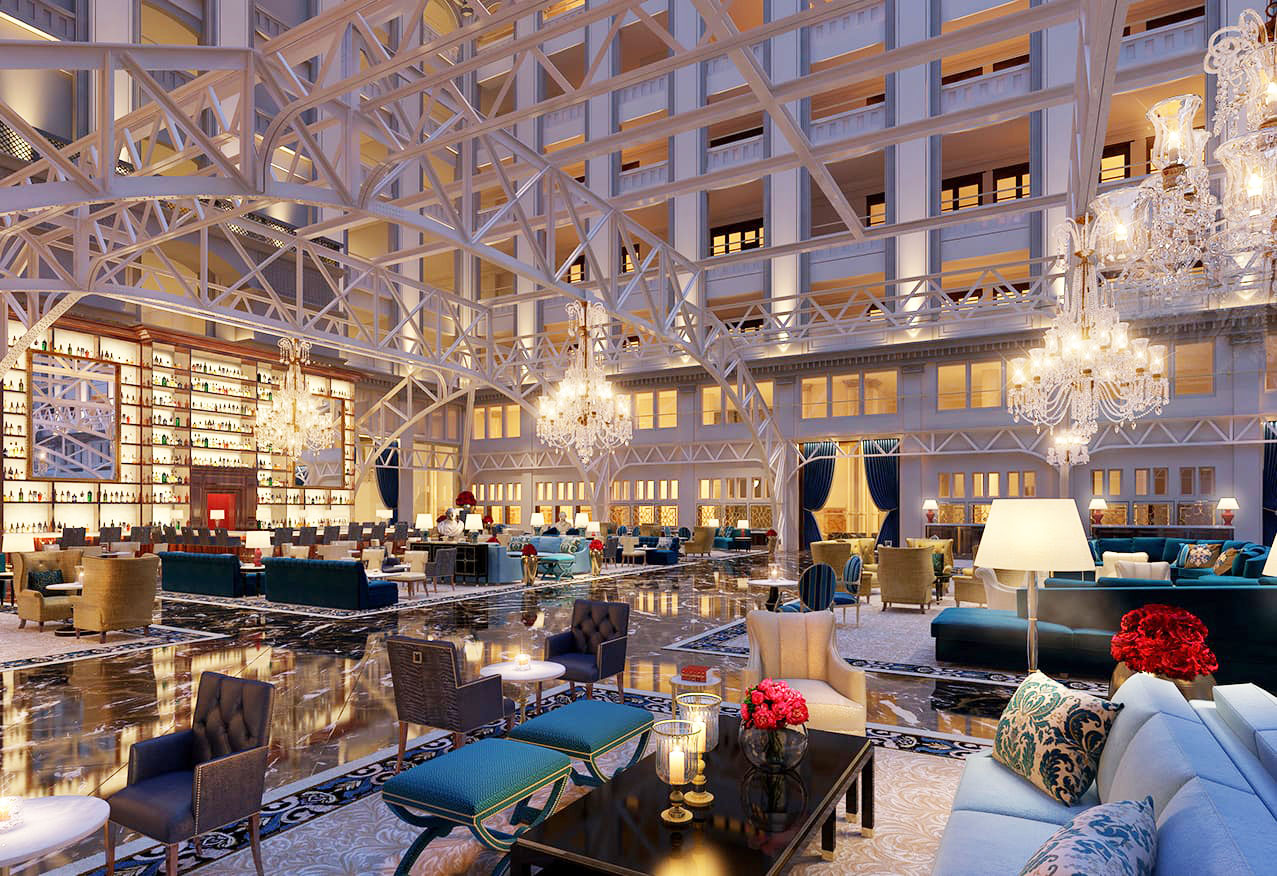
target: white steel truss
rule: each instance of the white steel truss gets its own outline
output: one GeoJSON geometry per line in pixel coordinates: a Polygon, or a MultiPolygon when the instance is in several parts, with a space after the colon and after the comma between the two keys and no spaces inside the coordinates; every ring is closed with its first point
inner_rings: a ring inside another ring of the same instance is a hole
{"type": "MultiPolygon", "coordinates": [[[[661,361],[702,366],[751,430],[743,458],[766,469],[774,502],[796,467],[793,446],[783,438],[746,364],[747,353],[763,342],[818,343],[938,328],[959,333],[990,317],[1029,320],[1042,310],[1052,266],[1034,266],[1028,286],[993,267],[956,296],[941,278],[897,280],[876,294],[859,290],[839,304],[801,293],[791,307],[749,305],[726,322],[705,305],[708,267],[683,255],[624,212],[629,207],[662,201],[686,187],[719,185],[798,167],[831,199],[846,231],[796,245],[802,251],[889,235],[903,226],[864,230],[829,175],[828,165],[906,139],[1005,120],[1082,97],[1071,88],[1043,89],[879,131],[814,141],[785,107],[852,78],[876,77],[1020,34],[1083,19],[1079,64],[1101,69],[1088,77],[1085,112],[1075,111],[1075,130],[1100,117],[1116,73],[1097,59],[1121,24],[1097,0],[1055,0],[867,58],[838,59],[799,79],[777,84],[751,48],[769,37],[806,30],[872,4],[860,0],[828,0],[739,31],[724,0],[693,0],[708,26],[694,41],[681,41],[638,0],[599,0],[551,17],[554,0],[473,6],[475,20],[443,35],[425,27],[422,0],[351,0],[252,49],[5,42],[0,69],[87,72],[92,83],[91,133],[69,144],[56,143],[1,101],[0,120],[31,151],[24,166],[0,181],[0,291],[5,309],[29,331],[6,354],[6,361],[84,294],[123,298],[256,331],[301,337],[396,370],[405,381],[364,412],[358,429],[371,439],[357,469],[365,474],[383,449],[437,408],[491,386],[531,412],[533,398],[560,373],[573,341],[567,335],[523,330],[517,309],[538,299],[567,298],[599,302],[616,321],[601,353],[616,368],[661,361]],[[625,197],[601,197],[566,169],[573,163],[751,111],[761,112],[789,143],[790,151],[625,197]],[[517,127],[616,90],[726,55],[741,73],[748,88],[710,107],[672,114],[547,155],[518,135],[517,127]],[[616,77],[606,63],[606,45],[630,22],[643,27],[670,49],[668,57],[616,77]],[[557,65],[549,46],[557,38],[592,24],[609,34],[576,74],[557,65]],[[384,256],[358,256],[329,237],[369,226],[386,226],[396,242],[384,256]],[[533,66],[557,85],[557,95],[530,107],[508,100],[520,71],[533,66]],[[446,250],[462,255],[450,289],[422,280],[422,258],[446,250]],[[521,294],[481,298],[476,280],[480,265],[520,278],[521,294]],[[311,216],[301,228],[263,218],[277,207],[305,207],[311,216]],[[117,118],[115,108],[126,91],[139,107],[117,118]],[[586,278],[568,283],[570,270],[583,261],[586,278]]],[[[632,463],[628,454],[583,471],[601,512],[609,473],[632,463]]],[[[1059,195],[1004,209],[1043,209],[1059,195]]],[[[1099,162],[1093,148],[1081,160],[1099,162]]]]}

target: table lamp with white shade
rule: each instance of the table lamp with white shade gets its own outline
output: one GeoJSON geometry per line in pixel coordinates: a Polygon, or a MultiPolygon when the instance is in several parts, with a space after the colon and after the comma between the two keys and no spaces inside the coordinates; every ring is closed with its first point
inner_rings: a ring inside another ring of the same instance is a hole
{"type": "Polygon", "coordinates": [[[376,517],[380,520],[389,521],[394,517],[394,511],[390,509],[377,509],[375,512],[376,517]]]}
{"type": "Polygon", "coordinates": [[[1103,513],[1108,508],[1106,500],[1100,497],[1096,497],[1091,499],[1088,507],[1093,525],[1098,525],[1102,523],[1103,513]]]}
{"type": "Polygon", "coordinates": [[[1221,513],[1221,518],[1224,525],[1231,526],[1234,518],[1234,512],[1239,510],[1239,505],[1235,497],[1223,497],[1218,501],[1217,508],[1221,513]]]}
{"type": "Polygon", "coordinates": [[[545,524],[543,512],[534,512],[530,514],[529,523],[535,533],[539,535],[541,530],[545,524]]]}
{"type": "Polygon", "coordinates": [[[244,544],[246,548],[254,550],[254,557],[257,564],[261,563],[263,550],[269,550],[272,546],[272,533],[268,530],[248,530],[245,534],[244,544]]]}
{"type": "Polygon", "coordinates": [[[590,521],[585,528],[586,534],[592,536],[596,536],[600,533],[601,527],[599,521],[590,521]]]}
{"type": "Polygon", "coordinates": [[[717,530],[720,524],[720,520],[717,518],[710,518],[706,521],[706,525],[713,528],[717,530]]]}
{"type": "Polygon", "coordinates": [[[1075,502],[1071,499],[1032,498],[1028,499],[997,499],[992,502],[974,563],[976,567],[1027,572],[1028,666],[1029,672],[1036,671],[1038,654],[1037,627],[1037,577],[1040,572],[1094,571],[1095,564],[1075,502]]]}
{"type": "Polygon", "coordinates": [[[415,527],[420,533],[425,534],[434,526],[434,519],[432,514],[425,512],[417,514],[415,520],[415,527]]]}
{"type": "Polygon", "coordinates": [[[220,525],[225,518],[225,511],[222,509],[210,509],[209,513],[209,517],[215,527],[220,525]]]}
{"type": "MultiPolygon", "coordinates": [[[[9,558],[11,569],[12,567],[12,555],[18,553],[26,553],[35,551],[34,535],[30,533],[13,533],[4,533],[0,548],[9,558]]],[[[15,594],[17,587],[16,582],[14,586],[15,594]]]]}
{"type": "Polygon", "coordinates": [[[737,529],[741,531],[746,531],[750,529],[749,521],[746,519],[738,519],[736,523],[737,529]]]}
{"type": "Polygon", "coordinates": [[[471,513],[466,516],[464,523],[464,531],[472,534],[472,540],[477,540],[477,534],[483,530],[482,516],[476,513],[471,513]]]}
{"type": "Polygon", "coordinates": [[[580,530],[584,530],[590,521],[590,514],[586,511],[578,511],[575,516],[574,521],[574,528],[580,530]]]}
{"type": "MultiPolygon", "coordinates": [[[[1275,538],[1261,573],[1261,577],[1272,577],[1277,576],[1277,538],[1275,538]]],[[[8,544],[7,540],[8,536],[6,536],[6,545],[8,544]]]]}
{"type": "Polygon", "coordinates": [[[939,506],[937,500],[929,498],[924,501],[922,507],[928,523],[934,523],[939,506]]]}

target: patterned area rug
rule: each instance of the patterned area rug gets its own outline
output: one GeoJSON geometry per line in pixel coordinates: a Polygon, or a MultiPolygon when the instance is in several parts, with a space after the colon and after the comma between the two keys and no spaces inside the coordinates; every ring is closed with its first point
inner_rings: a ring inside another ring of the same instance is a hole
{"type": "MultiPolygon", "coordinates": [[[[937,661],[929,625],[938,613],[936,607],[922,614],[916,610],[894,608],[883,611],[878,597],[874,596],[869,604],[861,606],[860,625],[856,627],[854,608],[844,615],[841,607],[835,610],[838,651],[853,665],[868,671],[945,680],[966,681],[1012,687],[1018,686],[1026,674],[985,667],[974,667],[937,661]]],[[[692,637],[671,643],[665,649],[748,658],[749,650],[745,620],[737,620],[692,637]]],[[[1107,696],[1108,680],[1061,677],[1060,681],[1076,689],[1107,696]]],[[[952,597],[940,602],[939,610],[954,604],[952,597]]]]}
{"type": "Polygon", "coordinates": [[[24,629],[18,629],[19,619],[14,609],[7,606],[0,613],[0,671],[27,669],[96,657],[109,657],[178,644],[227,638],[223,635],[163,625],[153,625],[149,636],[140,629],[108,632],[106,643],[100,643],[96,634],[86,634],[81,638],[54,635],[53,630],[60,626],[60,622],[46,623],[43,633],[30,621],[24,629]]]}
{"type": "MultiPolygon", "coordinates": [[[[329,876],[354,873],[391,874],[416,833],[386,809],[378,791],[393,774],[395,752],[388,750],[337,770],[334,774],[269,793],[263,811],[263,854],[265,872],[329,876]]],[[[819,834],[792,872],[805,872],[808,865],[821,865],[812,872],[862,874],[928,874],[961,772],[963,758],[986,746],[872,725],[868,735],[877,746],[876,829],[873,839],[861,839],[854,825],[839,821],[838,856],[833,865],[819,861],[819,834]]],[[[204,836],[200,856],[188,842],[182,845],[179,856],[181,872],[197,870],[202,874],[254,874],[245,822],[204,836]]],[[[413,874],[475,874],[491,872],[497,858],[479,847],[466,832],[459,830],[433,843],[412,870],[413,874]]],[[[163,847],[136,839],[119,849],[116,872],[122,876],[156,876],[163,871],[163,847]]],[[[450,749],[451,735],[434,732],[409,751],[406,766],[420,763],[450,749]]],[[[668,715],[671,701],[667,695],[627,692],[626,703],[668,715]]],[[[103,876],[101,855],[81,863],[75,872],[103,876]]],[[[628,761],[632,748],[626,746],[609,755],[608,770],[628,761]]],[[[564,688],[546,698],[546,710],[568,703],[564,688]]],[[[596,695],[615,699],[615,691],[596,688],[596,695]]],[[[581,791],[573,790],[564,800],[574,799],[581,791]]],[[[734,715],[734,708],[724,705],[724,714],[734,715]]]]}

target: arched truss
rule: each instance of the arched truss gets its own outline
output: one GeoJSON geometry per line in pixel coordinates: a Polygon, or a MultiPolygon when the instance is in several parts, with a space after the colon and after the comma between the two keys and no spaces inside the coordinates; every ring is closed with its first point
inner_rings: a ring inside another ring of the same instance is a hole
{"type": "MultiPolygon", "coordinates": [[[[726,56],[748,88],[708,111],[722,118],[764,111],[789,148],[689,183],[719,187],[788,168],[799,168],[834,201],[849,241],[870,237],[830,185],[827,164],[880,149],[887,143],[1020,115],[1071,99],[1068,90],[1040,91],[886,131],[834,134],[817,145],[786,108],[837,83],[854,60],[857,76],[882,75],[1000,38],[1006,27],[1035,30],[1072,20],[1078,3],[1060,0],[875,56],[825,65],[820,72],[782,83],[770,80],[750,49],[759,40],[834,24],[870,5],[861,0],[830,0],[738,33],[720,0],[695,0],[698,13],[715,20],[712,38],[677,39],[636,0],[602,0],[542,21],[553,0],[501,4],[493,13],[477,1],[475,22],[443,36],[425,29],[422,0],[351,0],[252,49],[5,42],[0,68],[88,73],[93,133],[69,145],[53,144],[11,107],[0,103],[0,121],[32,148],[31,162],[0,182],[0,292],[6,310],[31,330],[85,293],[134,300],[259,331],[302,336],[327,347],[437,379],[436,400],[467,386],[492,386],[523,406],[561,371],[569,339],[519,331],[519,306],[564,297],[600,302],[617,324],[600,349],[606,361],[700,365],[749,423],[751,456],[770,475],[774,506],[793,467],[793,448],[784,441],[745,364],[739,337],[705,308],[706,271],[627,216],[624,209],[672,197],[677,187],[658,187],[644,199],[602,198],[575,179],[564,167],[620,148],[608,138],[546,155],[528,143],[527,130],[555,110],[582,105],[624,87],[726,56]],[[604,29],[609,44],[622,24],[637,21],[671,48],[669,57],[615,77],[601,48],[574,82],[549,59],[546,44],[581,27],[604,29]],[[388,256],[361,258],[325,244],[325,236],[378,224],[394,230],[388,256]],[[534,106],[507,100],[521,66],[540,66],[563,92],[534,106]],[[480,263],[519,277],[519,296],[476,301],[474,276],[480,263]],[[454,289],[441,289],[419,278],[422,256],[447,251],[462,253],[454,289]],[[263,211],[305,204],[315,220],[300,228],[260,221],[263,211]],[[507,71],[486,110],[478,97],[476,73],[495,64],[507,71]],[[220,247],[236,269],[229,277],[210,269],[209,247],[220,247]],[[174,265],[170,249],[186,243],[199,254],[195,264],[174,265]],[[113,109],[127,92],[141,107],[117,120],[113,109]],[[567,284],[568,269],[580,259],[592,280],[567,284]],[[486,45],[475,38],[504,30],[511,37],[486,45]]],[[[663,135],[698,129],[711,121],[703,108],[656,120],[663,135]]],[[[610,462],[604,461],[585,478],[602,494],[610,462]]],[[[834,236],[799,247],[830,246],[834,236]]]]}

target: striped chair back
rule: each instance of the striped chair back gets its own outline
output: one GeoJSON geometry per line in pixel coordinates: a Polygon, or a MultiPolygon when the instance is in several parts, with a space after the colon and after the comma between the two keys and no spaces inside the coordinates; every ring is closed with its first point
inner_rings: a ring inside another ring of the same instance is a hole
{"type": "Polygon", "coordinates": [[[844,566],[842,583],[845,591],[853,595],[858,595],[859,588],[862,575],[862,560],[861,556],[857,554],[853,554],[849,558],[844,566]]]}
{"type": "Polygon", "coordinates": [[[827,564],[817,563],[803,571],[798,582],[799,597],[805,611],[817,611],[828,610],[833,604],[836,582],[836,574],[833,568],[827,564]]]}

